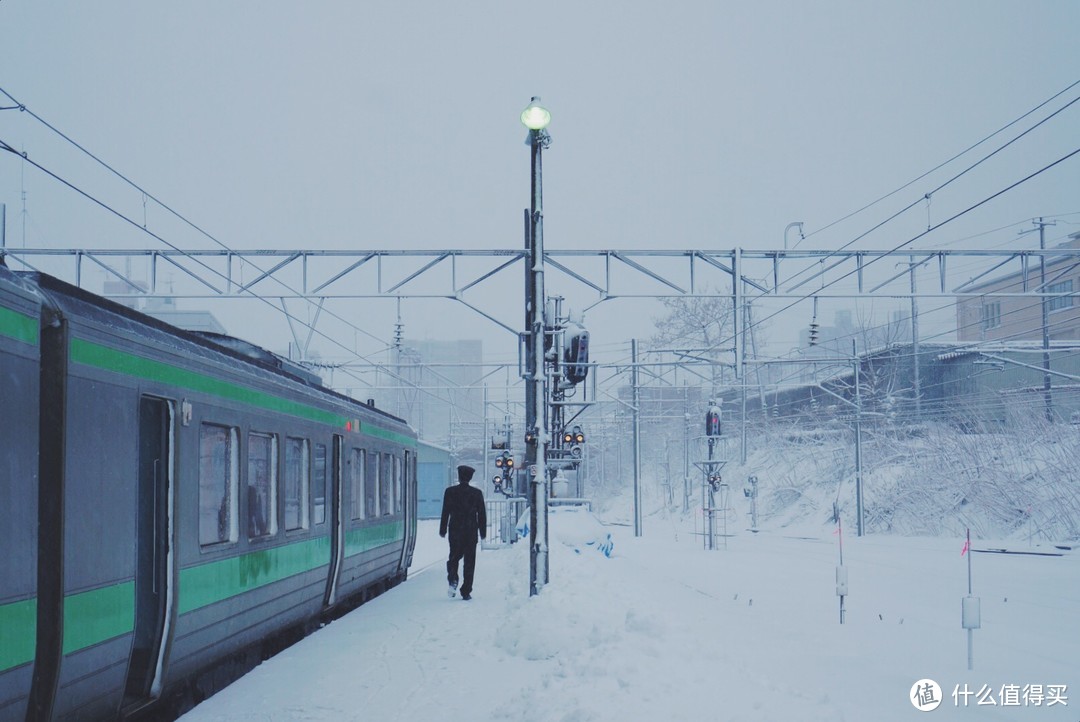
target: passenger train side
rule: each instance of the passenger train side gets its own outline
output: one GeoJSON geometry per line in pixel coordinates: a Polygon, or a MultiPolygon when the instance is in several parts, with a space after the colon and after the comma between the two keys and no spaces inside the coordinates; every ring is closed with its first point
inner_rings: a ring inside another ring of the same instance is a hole
{"type": "Polygon", "coordinates": [[[0,702],[0,721],[169,716],[175,698],[197,703],[233,671],[244,671],[272,650],[316,627],[322,621],[406,579],[416,535],[416,434],[403,420],[322,387],[316,377],[263,350],[235,340],[186,332],[42,274],[13,273],[0,265],[0,459],[0,549],[0,702]]]}

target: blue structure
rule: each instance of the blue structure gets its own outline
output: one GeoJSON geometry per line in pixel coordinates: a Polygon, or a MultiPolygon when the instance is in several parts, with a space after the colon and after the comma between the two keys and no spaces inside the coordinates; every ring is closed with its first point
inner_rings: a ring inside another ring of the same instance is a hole
{"type": "Polygon", "coordinates": [[[418,519],[436,519],[440,517],[444,489],[452,483],[451,472],[454,468],[452,453],[448,449],[420,440],[418,449],[417,479],[418,519]]]}

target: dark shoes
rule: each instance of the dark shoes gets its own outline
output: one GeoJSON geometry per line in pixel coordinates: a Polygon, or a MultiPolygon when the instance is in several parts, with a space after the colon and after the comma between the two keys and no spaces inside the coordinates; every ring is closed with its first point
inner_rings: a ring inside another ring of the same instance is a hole
{"type": "Polygon", "coordinates": [[[467,593],[463,592],[461,596],[462,600],[465,601],[470,601],[472,598],[470,593],[467,593]]]}

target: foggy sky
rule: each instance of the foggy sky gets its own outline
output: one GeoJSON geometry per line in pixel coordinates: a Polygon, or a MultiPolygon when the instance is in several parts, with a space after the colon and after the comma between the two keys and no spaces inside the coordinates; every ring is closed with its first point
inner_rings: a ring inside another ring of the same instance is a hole
{"type": "MultiPolygon", "coordinates": [[[[838,248],[1003,142],[1020,128],[845,223],[823,228],[933,168],[1080,79],[1080,4],[1069,2],[554,2],[548,3],[320,2],[55,3],[0,1],[0,87],[113,166],[233,248],[521,248],[522,210],[529,202],[529,157],[518,115],[534,94],[551,110],[553,144],[544,157],[545,240],[548,248],[781,248],[788,222],[805,222],[803,248],[838,248]]],[[[0,155],[0,202],[7,203],[7,245],[153,247],[155,243],[6,152],[0,155]]],[[[860,248],[890,248],[1077,149],[1080,112],[1075,106],[903,217],[858,242],[860,248]]],[[[1033,216],[1056,217],[1051,245],[1080,229],[1080,155],[923,240],[916,247],[1035,247],[1036,237],[1016,235],[1033,216]]],[[[0,111],[0,139],[183,247],[209,247],[209,242],[103,173],[23,112],[0,111]]],[[[508,335],[456,306],[405,302],[407,335],[443,337],[450,325],[502,344],[508,335]]],[[[626,312],[631,305],[594,312],[597,347],[651,334],[649,313],[626,312]]],[[[393,305],[381,303],[356,323],[383,339],[391,338],[393,305]]],[[[790,346],[806,313],[778,332],[790,346]]]]}

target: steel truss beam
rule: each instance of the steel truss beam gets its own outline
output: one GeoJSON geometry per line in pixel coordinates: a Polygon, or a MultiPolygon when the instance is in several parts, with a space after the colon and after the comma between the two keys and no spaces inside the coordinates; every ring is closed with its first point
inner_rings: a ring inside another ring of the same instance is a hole
{"type": "MultiPolygon", "coordinates": [[[[745,299],[861,298],[949,298],[980,297],[988,293],[976,284],[991,273],[1023,279],[1012,292],[993,291],[993,296],[1050,297],[1026,281],[1033,263],[1044,257],[1048,264],[1080,263],[1080,248],[1038,250],[953,250],[884,251],[864,250],[548,250],[544,255],[554,279],[597,295],[593,306],[612,299],[693,296],[739,296],[745,299]],[[923,273],[936,266],[935,290],[913,293],[903,280],[916,270],[923,273]],[[954,259],[985,260],[976,274],[963,278],[947,271],[954,259]],[[736,267],[740,268],[741,288],[732,285],[736,267]]],[[[109,297],[163,297],[180,298],[241,297],[254,294],[286,299],[449,298],[476,309],[464,296],[485,282],[510,273],[516,285],[522,271],[513,268],[526,257],[525,251],[498,249],[470,250],[361,250],[276,249],[246,250],[55,249],[7,247],[0,254],[13,269],[45,270],[82,286],[87,263],[123,283],[109,297]],[[170,282],[167,289],[159,282],[162,265],[179,271],[195,283],[170,282]],[[141,278],[128,271],[135,263],[141,278]]]]}

